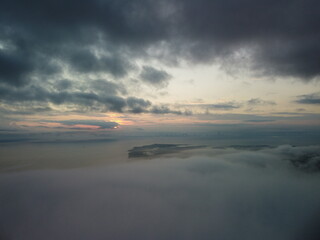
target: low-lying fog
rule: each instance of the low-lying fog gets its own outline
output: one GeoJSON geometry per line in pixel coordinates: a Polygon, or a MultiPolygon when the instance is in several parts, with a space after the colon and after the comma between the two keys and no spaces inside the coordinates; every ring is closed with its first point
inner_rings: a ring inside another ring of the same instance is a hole
{"type": "Polygon", "coordinates": [[[152,145],[134,149],[143,152],[117,164],[62,169],[54,168],[4,172],[0,174],[0,239],[31,240],[110,239],[115,240],[138,239],[172,239],[265,240],[318,240],[320,223],[320,146],[231,146],[223,148],[215,148],[211,146],[161,145],[152,145]]]}

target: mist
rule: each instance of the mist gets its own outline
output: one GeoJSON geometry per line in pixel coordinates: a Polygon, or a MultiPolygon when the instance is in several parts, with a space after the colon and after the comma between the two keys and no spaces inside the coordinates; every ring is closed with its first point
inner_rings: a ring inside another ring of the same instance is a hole
{"type": "Polygon", "coordinates": [[[284,145],[277,147],[266,147],[256,148],[231,146],[222,148],[207,147],[156,155],[146,158],[136,158],[118,164],[87,168],[32,170],[0,174],[1,201],[0,208],[1,239],[128,239],[262,239],[289,239],[315,239],[319,236],[320,208],[319,173],[320,151],[319,146],[296,146],[284,145]],[[303,161],[301,165],[294,162],[303,161]]]}

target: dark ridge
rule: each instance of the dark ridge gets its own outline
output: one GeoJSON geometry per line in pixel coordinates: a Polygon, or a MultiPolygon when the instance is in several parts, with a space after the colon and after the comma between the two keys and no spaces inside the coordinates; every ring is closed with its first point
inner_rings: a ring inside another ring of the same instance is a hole
{"type": "Polygon", "coordinates": [[[206,147],[204,146],[196,146],[185,144],[152,144],[150,145],[141,146],[137,147],[133,147],[132,149],[128,150],[128,156],[129,158],[148,157],[152,157],[165,154],[174,153],[182,151],[200,148],[206,147]]]}
{"type": "Polygon", "coordinates": [[[212,148],[218,149],[233,148],[239,150],[246,150],[255,151],[264,149],[269,148],[274,148],[274,146],[268,145],[228,145],[230,146],[218,147],[214,147],[212,148]]]}

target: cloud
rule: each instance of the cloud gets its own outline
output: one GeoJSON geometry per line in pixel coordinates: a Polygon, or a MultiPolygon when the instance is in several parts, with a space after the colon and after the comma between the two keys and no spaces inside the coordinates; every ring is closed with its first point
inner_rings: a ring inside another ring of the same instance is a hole
{"type": "MultiPolygon", "coordinates": [[[[45,122],[49,122],[60,123],[63,125],[67,126],[76,127],[80,125],[98,127],[98,129],[111,129],[116,127],[120,125],[119,124],[115,122],[110,122],[95,120],[66,120],[62,121],[43,121],[45,122]]],[[[78,127],[81,129],[86,128],[84,127],[78,127]]]]}
{"type": "Polygon", "coordinates": [[[143,55],[140,45],[152,42],[165,35],[165,28],[158,29],[163,19],[158,12],[158,4],[150,2],[130,1],[117,2],[112,0],[103,2],[97,1],[79,1],[69,0],[58,4],[51,2],[45,5],[33,0],[28,6],[15,1],[11,2],[5,1],[1,10],[0,28],[1,32],[0,38],[1,50],[0,60],[1,64],[0,79],[8,84],[16,86],[23,83],[27,83],[32,80],[26,76],[35,77],[42,73],[62,73],[66,66],[78,73],[97,73],[102,72],[118,78],[124,77],[132,67],[130,59],[135,55],[139,56],[143,55]],[[144,12],[147,7],[148,11],[144,12]]]}
{"type": "Polygon", "coordinates": [[[197,115],[198,119],[206,120],[206,121],[210,120],[214,120],[231,121],[242,122],[246,123],[263,122],[276,122],[280,123],[286,121],[291,121],[295,122],[306,121],[317,122],[319,118],[319,114],[300,113],[296,114],[290,113],[283,114],[285,113],[279,113],[275,112],[268,116],[265,116],[253,114],[228,113],[221,113],[199,114],[197,115]]]}
{"type": "Polygon", "coordinates": [[[99,79],[97,80],[93,80],[89,81],[89,89],[97,92],[101,95],[123,95],[127,94],[127,90],[126,89],[122,84],[104,80],[103,79],[99,79]]]}
{"type": "Polygon", "coordinates": [[[55,86],[54,86],[57,90],[61,91],[70,89],[72,87],[73,83],[72,81],[67,79],[65,79],[61,80],[55,81],[55,86]]]}
{"type": "Polygon", "coordinates": [[[241,107],[237,104],[232,102],[229,102],[227,103],[210,104],[207,104],[204,106],[210,109],[217,109],[230,110],[239,108],[241,107]]]}
{"type": "Polygon", "coordinates": [[[240,108],[241,106],[241,104],[233,101],[231,102],[216,103],[208,104],[201,103],[185,104],[177,104],[177,106],[190,108],[206,109],[207,111],[207,112],[212,109],[217,110],[224,110],[229,111],[240,108]]]}
{"type": "Polygon", "coordinates": [[[150,105],[151,107],[151,103],[152,102],[141,99],[133,97],[129,97],[127,100],[127,103],[131,110],[129,110],[133,113],[142,113],[148,111],[146,110],[150,105]]]}
{"type": "Polygon", "coordinates": [[[273,101],[268,101],[258,98],[253,98],[249,100],[248,99],[247,104],[253,106],[259,105],[262,106],[271,105],[275,105],[277,104],[273,101]]]}
{"type": "Polygon", "coordinates": [[[296,98],[298,98],[300,99],[296,100],[297,103],[304,104],[319,105],[320,103],[320,93],[313,93],[311,94],[301,95],[296,98]]]}
{"type": "Polygon", "coordinates": [[[225,58],[233,55],[242,48],[244,51],[243,58],[247,54],[253,58],[252,67],[257,70],[260,70],[263,74],[281,76],[291,76],[300,78],[305,80],[319,76],[319,70],[317,66],[319,59],[319,49],[318,45],[319,37],[313,34],[319,26],[319,17],[314,7],[319,6],[318,2],[314,0],[302,1],[283,1],[279,2],[275,1],[260,1],[258,2],[251,0],[242,1],[230,0],[226,2],[218,1],[203,0],[199,1],[188,0],[186,1],[178,1],[181,5],[181,22],[180,26],[183,33],[192,42],[190,51],[193,58],[197,61],[206,61],[215,57],[220,58],[225,58]],[[251,19],[255,19],[254,23],[251,19]]]}
{"type": "Polygon", "coordinates": [[[158,158],[147,161],[132,162],[124,164],[85,168],[32,171],[20,171],[0,175],[0,185],[3,196],[0,216],[1,234],[9,239],[68,239],[75,238],[81,240],[90,237],[96,239],[145,239],[150,238],[158,240],[169,239],[243,239],[280,240],[303,239],[318,239],[320,193],[317,191],[319,184],[319,174],[302,171],[294,167],[288,160],[294,158],[302,153],[319,153],[319,148],[315,146],[294,147],[290,146],[280,146],[275,148],[260,149],[255,151],[231,149],[197,149],[189,151],[190,155],[184,155],[158,158]],[[23,222],[19,221],[23,217],[23,222]],[[288,153],[292,154],[289,158],[288,153]]]}
{"type": "Polygon", "coordinates": [[[21,85],[27,76],[27,72],[28,74],[32,69],[32,65],[30,64],[28,59],[22,59],[18,56],[12,54],[8,54],[0,52],[0,81],[11,84],[16,85],[21,85]]]}
{"type": "Polygon", "coordinates": [[[36,102],[42,103],[42,102],[55,104],[56,105],[69,104],[73,104],[77,107],[88,107],[93,110],[96,108],[101,111],[107,111],[122,112],[126,105],[126,100],[123,98],[116,95],[107,95],[99,94],[94,92],[78,91],[50,91],[42,87],[38,86],[31,85],[24,88],[18,88],[18,89],[7,87],[0,87],[1,99],[3,102],[12,104],[16,102],[20,102],[32,105],[36,102]]]}
{"type": "Polygon", "coordinates": [[[279,155],[279,152],[283,157],[284,155],[284,159],[288,160],[297,168],[304,171],[316,172],[320,172],[320,148],[319,146],[297,147],[293,147],[289,145],[284,145],[277,148],[276,151],[279,155]]]}
{"type": "Polygon", "coordinates": [[[140,74],[140,78],[145,82],[158,87],[164,87],[168,85],[168,82],[171,77],[167,72],[163,70],[159,70],[154,68],[150,66],[143,66],[143,68],[140,74]]]}
{"type": "Polygon", "coordinates": [[[270,106],[275,105],[277,104],[273,101],[269,101],[258,98],[253,98],[249,100],[241,102],[239,101],[233,101],[217,103],[206,104],[202,103],[184,104],[180,104],[180,106],[182,106],[190,108],[195,108],[206,109],[209,114],[209,110],[213,109],[214,110],[221,110],[230,111],[236,109],[238,109],[246,105],[247,105],[252,108],[252,107],[259,106],[266,106],[270,105],[270,106]]]}
{"type": "MultiPolygon", "coordinates": [[[[144,0],[103,1],[97,0],[67,0],[62,2],[50,1],[44,3],[34,0],[23,3],[18,0],[3,0],[0,11],[0,90],[2,103],[12,108],[24,105],[25,109],[32,105],[31,101],[40,102],[47,107],[51,104],[81,106],[82,110],[88,108],[96,111],[135,112],[174,113],[179,114],[179,110],[166,109],[162,107],[128,107],[130,93],[127,88],[128,77],[138,75],[143,82],[159,88],[167,86],[172,77],[166,70],[159,67],[188,62],[189,65],[214,63],[222,65],[225,70],[232,65],[236,68],[243,63],[253,70],[254,74],[260,76],[293,77],[306,81],[319,78],[320,71],[318,66],[320,53],[318,29],[320,20],[318,12],[319,2],[315,0],[279,1],[229,0],[225,1],[163,0],[158,1],[144,0]],[[99,79],[109,79],[107,83],[95,82],[99,79]],[[143,66],[139,74],[137,62],[143,66]]],[[[238,104],[212,104],[211,108],[229,110],[238,108],[238,104]]],[[[254,104],[273,104],[256,99],[254,104]]],[[[318,102],[314,99],[300,100],[300,102],[318,102]]]]}
{"type": "MultiPolygon", "coordinates": [[[[268,75],[297,77],[306,80],[319,77],[319,36],[315,33],[319,27],[319,16],[316,10],[319,4],[316,0],[299,1],[262,1],[246,0],[242,1],[230,0],[226,2],[205,0],[196,1],[192,0],[157,1],[143,0],[124,1],[118,2],[113,0],[103,1],[69,0],[59,3],[49,2],[45,4],[33,0],[26,5],[17,0],[6,0],[2,3],[0,25],[1,32],[0,39],[2,46],[0,56],[1,67],[0,72],[1,81],[15,86],[27,82],[27,75],[37,75],[42,72],[55,74],[62,71],[61,62],[81,73],[104,72],[120,78],[128,74],[135,60],[146,56],[157,57],[165,61],[171,59],[188,59],[196,63],[217,61],[221,63],[226,62],[241,51],[253,58],[252,68],[268,75]],[[150,53],[149,49],[159,49],[150,53]]],[[[141,74],[147,76],[143,79],[155,84],[170,76],[147,65],[141,74]]]]}
{"type": "Polygon", "coordinates": [[[253,120],[248,119],[250,120],[245,120],[245,122],[256,123],[264,123],[277,121],[274,119],[251,119],[253,120]]]}
{"type": "MultiPolygon", "coordinates": [[[[176,110],[172,110],[170,106],[162,105],[160,106],[154,105],[149,101],[141,98],[117,96],[128,93],[122,85],[103,80],[92,80],[89,84],[89,91],[85,89],[87,85],[85,84],[76,88],[72,88],[70,82],[64,79],[63,82],[59,81],[55,87],[61,88],[61,84],[66,86],[63,90],[52,90],[39,86],[31,85],[20,88],[16,88],[9,86],[0,86],[0,100],[9,106],[4,112],[24,112],[19,109],[22,102],[22,110],[26,110],[25,114],[29,113],[40,112],[36,109],[44,109],[47,111],[53,110],[45,104],[53,104],[57,106],[65,106],[66,110],[82,112],[80,111],[92,111],[105,112],[109,111],[116,112],[146,113],[165,114],[183,114],[183,112],[176,110]],[[18,109],[14,109],[15,103],[18,109]]],[[[185,111],[186,114],[190,112],[185,111]]]]}
{"type": "Polygon", "coordinates": [[[177,110],[173,110],[168,107],[169,106],[162,105],[158,105],[160,106],[154,106],[150,109],[149,113],[158,114],[170,114],[185,115],[187,116],[192,115],[192,111],[188,110],[183,111],[177,110]]]}
{"type": "Polygon", "coordinates": [[[85,73],[89,73],[94,72],[94,73],[101,72],[107,72],[111,73],[114,77],[124,77],[127,73],[132,67],[126,59],[121,56],[116,55],[107,57],[105,56],[99,58],[89,51],[82,50],[72,54],[70,61],[72,64],[73,68],[77,71],[85,73]]]}

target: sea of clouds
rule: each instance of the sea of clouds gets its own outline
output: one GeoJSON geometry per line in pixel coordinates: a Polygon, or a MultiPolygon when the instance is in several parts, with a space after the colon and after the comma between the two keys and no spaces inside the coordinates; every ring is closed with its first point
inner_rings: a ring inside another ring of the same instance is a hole
{"type": "Polygon", "coordinates": [[[146,239],[165,240],[171,239],[232,240],[240,239],[253,240],[283,240],[318,239],[320,218],[320,187],[319,161],[320,151],[319,146],[296,147],[286,145],[273,148],[252,149],[222,148],[218,149],[206,148],[172,156],[157,156],[152,159],[138,159],[122,164],[100,167],[54,170],[33,170],[0,174],[0,239],[28,240],[85,239],[106,240],[146,239]]]}

